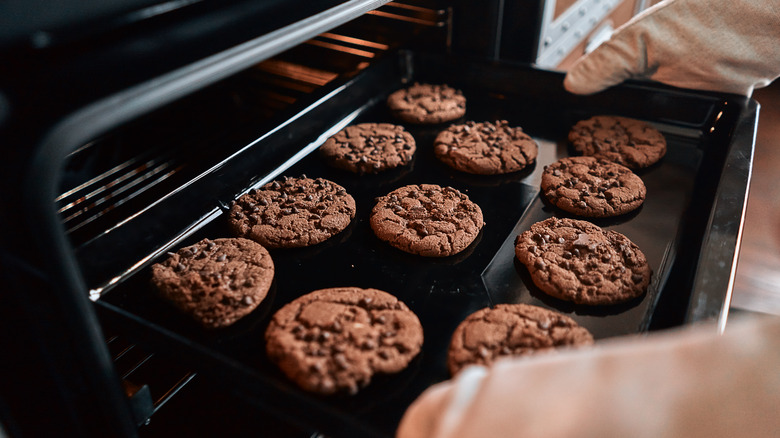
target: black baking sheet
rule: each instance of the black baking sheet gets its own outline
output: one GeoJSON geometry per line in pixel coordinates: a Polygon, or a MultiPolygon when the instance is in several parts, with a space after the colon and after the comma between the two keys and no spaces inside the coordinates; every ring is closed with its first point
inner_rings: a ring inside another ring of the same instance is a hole
{"type": "MultiPolygon", "coordinates": [[[[492,304],[521,302],[535,304],[567,314],[600,339],[647,331],[655,319],[672,318],[670,325],[681,323],[662,304],[666,295],[686,296],[690,275],[673,275],[681,265],[689,272],[690,264],[679,255],[691,241],[687,230],[706,222],[706,211],[692,211],[693,200],[702,198],[701,165],[708,143],[701,139],[713,112],[713,102],[692,100],[697,105],[675,121],[657,114],[679,114],[675,99],[657,100],[657,106],[637,107],[627,113],[622,103],[609,106],[538,99],[538,89],[527,95],[513,91],[501,92],[472,80],[474,72],[455,73],[439,63],[416,72],[412,79],[445,81],[462,89],[468,100],[466,116],[461,120],[490,121],[502,119],[522,128],[539,142],[538,162],[526,170],[503,176],[475,176],[453,170],[436,160],[431,147],[436,134],[447,126],[405,126],[416,139],[418,148],[413,162],[406,167],[375,175],[356,175],[326,166],[316,152],[305,157],[280,175],[322,177],[342,185],[357,201],[356,217],[346,230],[326,242],[310,248],[271,251],[277,273],[267,299],[253,312],[230,328],[207,332],[161,300],[150,285],[148,264],[114,286],[99,302],[105,308],[144,329],[136,333],[140,341],[179,352],[182,359],[224,378],[231,390],[248,392],[255,400],[332,435],[372,434],[391,437],[406,407],[426,388],[449,377],[446,368],[446,351],[453,330],[468,314],[492,304]],[[643,250],[654,272],[647,295],[623,305],[602,307],[577,306],[547,297],[534,288],[524,267],[514,260],[513,238],[533,223],[551,216],[568,216],[541,201],[538,186],[543,166],[571,153],[566,140],[569,126],[578,120],[602,112],[646,119],[666,134],[669,152],[660,163],[639,173],[648,188],[647,201],[638,212],[612,219],[593,221],[599,225],[625,234],[643,250]],[[425,337],[422,352],[403,373],[380,377],[355,396],[322,397],[305,393],[289,382],[265,356],[263,334],[272,313],[290,301],[313,290],[339,286],[373,287],[390,292],[406,303],[421,319],[425,337]],[[406,254],[377,239],[369,227],[369,215],[375,199],[403,185],[424,183],[451,186],[465,193],[482,208],[486,224],[476,241],[460,254],[444,258],[427,258],[406,254]]],[[[349,122],[395,122],[384,105],[384,95],[403,85],[400,80],[387,84],[386,92],[349,122]]],[[[177,244],[176,248],[207,238],[231,237],[224,213],[177,244]]],[[[529,72],[545,87],[557,86],[561,76],[540,72],[529,72]]],[[[535,89],[529,82],[521,89],[535,89]]]]}
{"type": "Polygon", "coordinates": [[[567,313],[588,329],[598,338],[641,332],[648,330],[660,293],[664,287],[677,253],[678,242],[676,238],[694,186],[694,176],[701,152],[688,142],[672,138],[670,152],[664,159],[663,163],[640,173],[648,191],[647,200],[638,211],[615,218],[597,219],[580,218],[561,211],[548,204],[540,197],[536,197],[482,274],[484,284],[492,303],[524,303],[546,307],[567,313]],[[646,295],[624,304],[609,306],[580,306],[550,297],[535,287],[527,269],[514,257],[514,238],[535,223],[554,216],[588,220],[604,228],[622,233],[638,245],[645,255],[654,272],[646,295]]]}

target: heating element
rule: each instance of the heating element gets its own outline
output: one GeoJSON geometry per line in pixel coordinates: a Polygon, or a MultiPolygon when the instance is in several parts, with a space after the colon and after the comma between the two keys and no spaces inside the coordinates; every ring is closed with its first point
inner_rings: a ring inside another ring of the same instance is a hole
{"type": "Polygon", "coordinates": [[[91,141],[70,154],[57,202],[58,212],[74,245],[83,244],[128,220],[159,198],[182,186],[239,148],[265,124],[272,123],[275,117],[336,79],[356,74],[392,48],[396,48],[432,28],[440,31],[432,40],[443,43],[441,34],[448,18],[448,10],[398,2],[391,3],[341,27],[322,34],[278,56],[260,63],[246,71],[105,136],[91,141]],[[244,131],[250,133],[230,144],[224,136],[244,131]]]}

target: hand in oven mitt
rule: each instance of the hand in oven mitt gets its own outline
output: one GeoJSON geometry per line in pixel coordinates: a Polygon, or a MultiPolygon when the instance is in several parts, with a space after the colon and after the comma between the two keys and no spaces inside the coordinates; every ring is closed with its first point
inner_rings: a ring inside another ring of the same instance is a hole
{"type": "Polygon", "coordinates": [[[748,436],[753,437],[775,437],[780,429],[780,318],[765,317],[730,323],[721,337],[712,324],[637,337],[601,341],[594,348],[562,351],[530,357],[498,360],[491,368],[470,365],[452,379],[429,388],[408,409],[398,429],[397,438],[473,438],[492,437],[550,438],[669,437],[702,438],[748,436]]]}
{"type": "Polygon", "coordinates": [[[616,30],[612,37],[592,52],[578,60],[570,69],[564,81],[565,89],[578,94],[592,94],[630,78],[647,78],[678,87],[751,95],[753,90],[767,85],[780,75],[780,0],[666,0],[646,10],[616,30]]]}

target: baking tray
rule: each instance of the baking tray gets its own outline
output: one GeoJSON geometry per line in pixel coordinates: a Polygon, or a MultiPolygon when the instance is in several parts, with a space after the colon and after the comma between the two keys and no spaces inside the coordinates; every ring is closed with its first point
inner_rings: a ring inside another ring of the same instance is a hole
{"type": "MultiPolygon", "coordinates": [[[[144,346],[172,353],[264,409],[270,409],[289,420],[333,436],[392,436],[405,409],[426,388],[449,377],[446,368],[447,347],[454,328],[471,312],[498,303],[526,302],[563,312],[591,331],[597,340],[711,319],[725,320],[751,162],[757,105],[743,98],[690,92],[630,83],[592,97],[571,96],[561,88],[563,75],[522,66],[469,61],[465,59],[404,52],[375,63],[360,75],[335,88],[313,108],[291,118],[281,149],[299,151],[274,169],[251,172],[240,187],[233,187],[232,198],[279,176],[323,177],[342,185],[357,200],[356,218],[340,235],[311,248],[271,251],[277,272],[267,299],[252,313],[227,329],[206,332],[160,299],[149,284],[149,265],[163,257],[165,252],[203,239],[231,236],[223,209],[230,199],[208,200],[223,205],[195,221],[196,225],[146,258],[145,262],[116,279],[96,303],[101,314],[144,346]],[[614,114],[646,120],[664,133],[669,145],[665,159],[640,173],[648,189],[647,201],[638,212],[594,223],[625,234],[645,252],[654,274],[647,294],[627,304],[602,307],[577,306],[544,296],[532,286],[527,270],[513,259],[513,238],[535,222],[553,216],[568,216],[540,201],[538,187],[543,166],[571,153],[566,138],[569,129],[577,120],[598,114],[614,114]],[[263,334],[272,313],[293,299],[314,290],[334,286],[374,287],[395,294],[419,316],[426,336],[421,352],[402,373],[379,377],[355,396],[324,397],[305,393],[292,384],[265,356],[263,334]],[[355,175],[326,166],[314,151],[331,133],[348,124],[363,122],[394,122],[383,102],[389,93],[413,81],[447,83],[463,90],[468,102],[465,120],[488,121],[503,119],[521,127],[539,143],[538,163],[525,170],[505,176],[476,176],[454,171],[436,160],[431,149],[436,134],[446,126],[405,126],[417,140],[417,152],[410,166],[376,175],[355,175]],[[375,198],[404,185],[421,183],[451,186],[466,194],[483,209],[486,225],[473,244],[460,254],[444,258],[425,258],[400,252],[373,236],[368,219],[375,198]]],[[[235,174],[245,175],[254,155],[267,157],[271,147],[259,142],[202,178],[197,184],[217,184],[235,174]]],[[[187,209],[178,197],[170,197],[161,208],[187,209]]],[[[195,183],[187,191],[197,191],[195,183]]]]}

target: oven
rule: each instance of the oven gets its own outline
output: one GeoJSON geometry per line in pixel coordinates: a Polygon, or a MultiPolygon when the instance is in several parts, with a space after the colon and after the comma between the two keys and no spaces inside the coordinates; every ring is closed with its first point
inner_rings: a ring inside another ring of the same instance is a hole
{"type": "Polygon", "coordinates": [[[0,42],[5,67],[0,72],[0,129],[3,153],[0,224],[3,292],[0,308],[4,363],[0,421],[8,436],[133,436],[154,433],[155,418],[188,414],[180,406],[201,405],[225,431],[249,423],[249,412],[287,425],[264,430],[272,436],[392,436],[403,411],[426,387],[446,379],[446,348],[454,327],[473,311],[498,303],[523,302],[554,308],[571,316],[600,339],[714,320],[723,328],[727,316],[752,160],[758,104],[744,97],[678,89],[633,81],[592,96],[575,96],[563,91],[561,70],[582,50],[645,6],[642,2],[592,0],[536,2],[412,0],[366,0],[297,2],[178,0],[164,2],[127,0],[106,8],[80,3],[71,10],[30,14],[23,2],[8,2],[10,20],[0,42]],[[533,223],[556,214],[538,198],[542,167],[570,153],[567,132],[576,121],[597,114],[617,114],[648,121],[664,133],[670,148],[662,163],[642,172],[649,198],[640,212],[598,224],[630,236],[647,255],[654,272],[650,289],[643,299],[616,308],[583,310],[541,298],[513,256],[513,238],[533,223]],[[338,236],[312,248],[271,251],[277,271],[269,296],[255,311],[228,329],[204,331],[162,301],[149,286],[149,266],[176,249],[204,238],[230,237],[225,211],[238,196],[277,178],[305,175],[331,179],[354,195],[358,210],[352,223],[338,236]],[[419,315],[426,336],[421,355],[400,374],[379,378],[354,397],[318,397],[297,389],[265,358],[263,332],[273,311],[311,290],[335,286],[375,287],[395,294],[419,315]],[[458,173],[435,161],[431,143],[443,126],[407,126],[419,148],[410,166],[383,174],[356,176],[325,166],[314,151],[331,135],[352,123],[393,120],[384,103],[391,92],[415,82],[446,83],[462,90],[467,99],[467,120],[506,120],[521,127],[540,144],[535,166],[506,176],[481,177],[458,173]],[[433,260],[403,254],[383,244],[371,233],[367,218],[375,199],[404,184],[431,183],[458,188],[483,208],[487,226],[462,254],[433,260]],[[219,407],[226,396],[243,406],[241,413],[219,407]]]}

